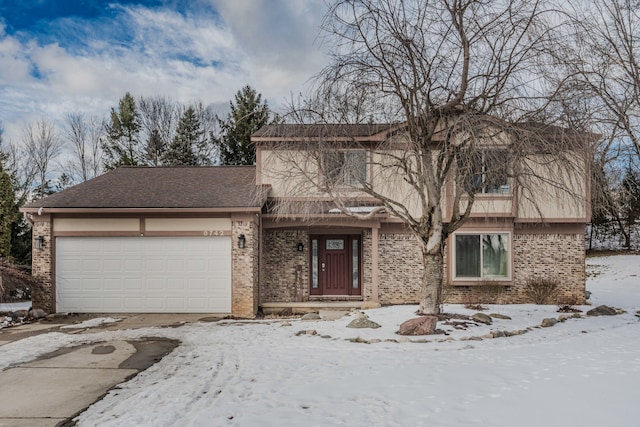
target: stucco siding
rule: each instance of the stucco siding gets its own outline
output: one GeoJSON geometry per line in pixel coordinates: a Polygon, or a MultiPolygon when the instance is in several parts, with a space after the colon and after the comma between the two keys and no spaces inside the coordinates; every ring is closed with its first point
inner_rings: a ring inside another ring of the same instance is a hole
{"type": "Polygon", "coordinates": [[[89,232],[94,231],[98,232],[113,231],[138,231],[140,228],[140,220],[137,218],[55,218],[53,222],[55,232],[89,232]]]}

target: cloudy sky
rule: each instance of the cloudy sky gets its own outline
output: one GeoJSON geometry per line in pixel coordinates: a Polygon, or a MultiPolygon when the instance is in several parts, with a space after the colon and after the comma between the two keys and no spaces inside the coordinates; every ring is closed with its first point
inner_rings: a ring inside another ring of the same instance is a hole
{"type": "Polygon", "coordinates": [[[117,1],[95,0],[0,0],[0,120],[4,125],[6,139],[18,141],[24,124],[42,117],[57,121],[72,111],[104,116],[128,90],[135,96],[163,95],[180,102],[200,100],[219,109],[224,108],[242,86],[248,83],[264,95],[273,109],[283,105],[291,95],[303,91],[309,78],[321,69],[326,60],[318,40],[318,28],[326,6],[319,0],[131,0],[117,1]]]}

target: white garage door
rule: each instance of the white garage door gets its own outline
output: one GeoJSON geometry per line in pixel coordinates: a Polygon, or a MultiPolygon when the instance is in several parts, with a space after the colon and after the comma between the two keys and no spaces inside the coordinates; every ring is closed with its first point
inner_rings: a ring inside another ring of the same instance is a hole
{"type": "Polygon", "coordinates": [[[57,312],[120,312],[231,313],[231,238],[224,236],[211,237],[56,237],[56,294],[57,312]]]}

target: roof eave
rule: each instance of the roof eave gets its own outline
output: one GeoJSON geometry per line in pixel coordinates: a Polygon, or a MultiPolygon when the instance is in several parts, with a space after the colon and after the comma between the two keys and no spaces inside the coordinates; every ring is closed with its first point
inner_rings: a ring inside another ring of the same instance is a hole
{"type": "Polygon", "coordinates": [[[232,213],[261,213],[261,207],[255,206],[249,207],[228,207],[206,208],[146,208],[142,207],[130,208],[97,208],[69,207],[65,208],[59,207],[26,207],[20,208],[20,212],[34,214],[79,213],[130,213],[134,214],[145,213],[232,213]]]}

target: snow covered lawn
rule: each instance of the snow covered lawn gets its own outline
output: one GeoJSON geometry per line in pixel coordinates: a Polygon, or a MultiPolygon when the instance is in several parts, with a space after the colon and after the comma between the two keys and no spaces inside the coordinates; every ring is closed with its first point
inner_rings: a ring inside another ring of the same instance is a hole
{"type": "MultiPolygon", "coordinates": [[[[339,425],[362,426],[636,426],[640,423],[640,320],[634,315],[640,308],[640,255],[588,258],[588,287],[593,305],[606,304],[627,310],[625,315],[571,319],[549,328],[536,328],[544,318],[560,316],[556,306],[492,306],[485,312],[509,315],[513,320],[494,319],[493,325],[460,330],[438,325],[451,334],[427,337],[430,342],[385,342],[400,337],[394,334],[401,322],[413,317],[416,306],[398,306],[366,311],[370,319],[382,325],[379,329],[348,329],[351,316],[333,321],[270,321],[230,321],[192,324],[177,328],[110,331],[73,335],[51,332],[0,347],[0,369],[61,347],[96,341],[154,336],[179,339],[183,343],[160,362],[108,394],[79,417],[78,426],[316,426],[339,425]],[[523,335],[495,339],[469,340],[497,330],[511,331],[535,327],[523,335]],[[373,344],[352,343],[347,338],[381,339],[373,344]],[[302,330],[315,330],[317,334],[295,335],[302,330]]],[[[445,312],[473,314],[460,305],[446,305],[445,312]]]]}

